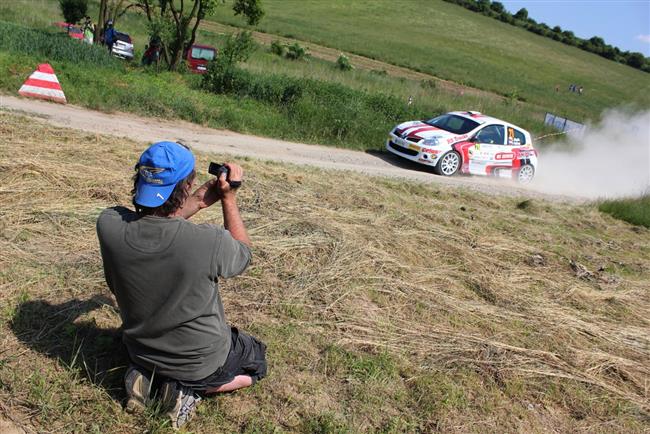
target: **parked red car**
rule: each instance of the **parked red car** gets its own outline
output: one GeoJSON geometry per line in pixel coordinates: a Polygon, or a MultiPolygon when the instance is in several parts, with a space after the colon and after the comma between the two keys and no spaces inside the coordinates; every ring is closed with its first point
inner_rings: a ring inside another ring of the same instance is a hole
{"type": "Polygon", "coordinates": [[[63,22],[55,22],[54,25],[63,29],[66,29],[69,36],[75,39],[79,39],[82,40],[83,38],[83,30],[79,27],[69,23],[63,22]]]}
{"type": "Polygon", "coordinates": [[[208,63],[214,59],[217,53],[216,48],[207,45],[193,44],[188,52],[187,57],[187,61],[190,71],[195,73],[204,74],[207,70],[208,63]]]}

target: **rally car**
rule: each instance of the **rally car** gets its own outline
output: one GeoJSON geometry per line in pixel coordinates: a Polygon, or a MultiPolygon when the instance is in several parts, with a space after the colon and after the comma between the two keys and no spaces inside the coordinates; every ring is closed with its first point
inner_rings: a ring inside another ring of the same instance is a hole
{"type": "Polygon", "coordinates": [[[386,145],[387,150],[401,157],[433,167],[434,173],[445,176],[451,176],[458,172],[468,174],[485,175],[510,178],[522,183],[529,183],[534,177],[538,167],[537,152],[533,147],[531,136],[527,131],[510,123],[472,111],[452,112],[424,121],[411,121],[399,124],[390,132],[386,145]]]}

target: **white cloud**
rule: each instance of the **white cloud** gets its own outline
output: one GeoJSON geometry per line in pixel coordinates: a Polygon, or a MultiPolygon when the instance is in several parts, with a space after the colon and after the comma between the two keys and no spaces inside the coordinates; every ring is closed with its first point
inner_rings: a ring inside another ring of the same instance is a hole
{"type": "Polygon", "coordinates": [[[645,43],[646,43],[650,44],[650,35],[646,34],[641,34],[637,35],[636,39],[645,43]]]}

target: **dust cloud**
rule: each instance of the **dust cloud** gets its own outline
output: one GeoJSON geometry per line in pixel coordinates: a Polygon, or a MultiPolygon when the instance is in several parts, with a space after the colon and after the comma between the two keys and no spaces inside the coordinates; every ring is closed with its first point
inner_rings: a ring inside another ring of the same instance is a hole
{"type": "Polygon", "coordinates": [[[555,143],[540,149],[539,168],[531,188],[546,193],[585,197],[594,199],[639,196],[650,191],[650,111],[636,112],[618,109],[605,112],[599,123],[588,125],[583,135],[569,138],[569,143],[555,143]]]}

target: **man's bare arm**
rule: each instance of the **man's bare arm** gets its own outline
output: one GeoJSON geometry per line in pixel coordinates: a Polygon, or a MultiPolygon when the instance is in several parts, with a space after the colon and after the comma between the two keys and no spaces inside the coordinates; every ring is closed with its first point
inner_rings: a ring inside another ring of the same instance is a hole
{"type": "Polygon", "coordinates": [[[233,238],[245,244],[250,247],[251,243],[239,211],[236,201],[235,193],[231,195],[225,195],[222,199],[222,205],[224,221],[224,227],[229,230],[233,238]]]}
{"type": "MultiPolygon", "coordinates": [[[[229,230],[233,238],[245,244],[250,247],[251,243],[237,205],[236,198],[237,189],[230,187],[224,173],[218,180],[219,191],[220,189],[224,221],[224,227],[229,230]]],[[[225,163],[229,170],[229,179],[233,181],[241,181],[243,176],[243,171],[241,167],[232,163],[225,163]]]]}

